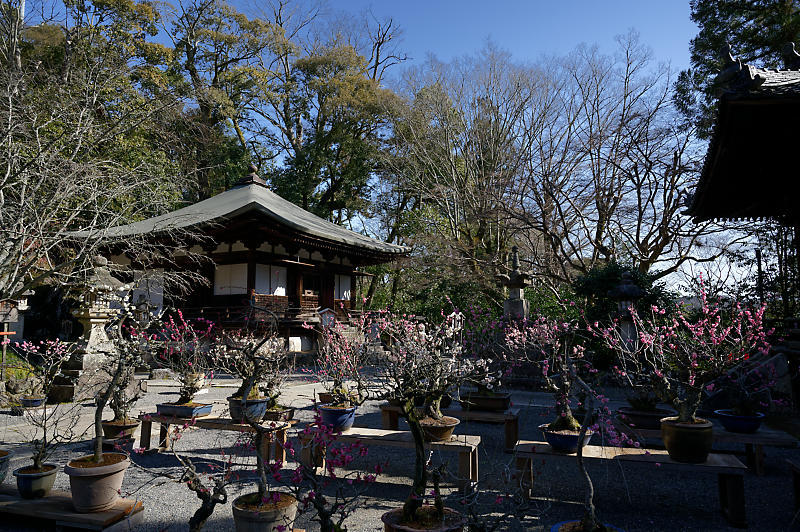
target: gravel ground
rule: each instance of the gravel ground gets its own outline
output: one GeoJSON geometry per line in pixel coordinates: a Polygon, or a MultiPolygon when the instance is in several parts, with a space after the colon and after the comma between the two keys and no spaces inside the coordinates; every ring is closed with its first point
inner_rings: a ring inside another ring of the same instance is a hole
{"type": "MultiPolygon", "coordinates": [[[[590,462],[589,469],[595,484],[595,503],[601,519],[628,531],[729,530],[720,513],[715,475],[663,470],[651,465],[590,462]]],[[[200,502],[184,486],[152,475],[179,471],[177,460],[169,453],[133,454],[134,466],[127,471],[122,495],[142,500],[145,507],[144,524],[136,529],[144,531],[179,531],[188,529],[186,523],[200,502]]],[[[548,530],[553,523],[581,516],[582,483],[573,457],[551,459],[535,464],[535,497],[525,512],[523,523],[503,526],[500,530],[548,530]]],[[[745,476],[746,510],[751,530],[800,530],[800,521],[793,512],[792,480],[784,465],[785,457],[800,457],[798,450],[766,448],[765,475],[760,477],[748,472],[745,476]]],[[[347,522],[349,532],[381,531],[380,516],[386,510],[400,506],[409,489],[414,460],[412,449],[373,447],[367,457],[359,458],[354,467],[389,461],[386,470],[361,499],[362,504],[347,522]]],[[[503,425],[461,422],[456,433],[481,435],[482,439],[479,461],[483,501],[488,512],[496,511],[495,494],[488,488],[501,482],[502,473],[513,470],[513,458],[503,452],[503,425]]],[[[236,433],[196,429],[188,431],[177,445],[180,452],[199,463],[220,463],[220,449],[231,449],[236,440],[236,433]]],[[[546,394],[514,391],[514,404],[523,408],[520,421],[520,438],[532,440],[541,439],[537,426],[548,420],[550,397],[546,394]]],[[[0,441],[15,452],[11,468],[21,467],[28,459],[26,446],[21,441],[22,418],[9,416],[7,411],[0,411],[0,441]]],[[[315,386],[294,378],[284,391],[284,401],[299,408],[297,416],[302,421],[312,420],[311,403],[315,386]]],[[[136,411],[153,412],[156,403],[174,400],[178,389],[168,381],[149,381],[149,392],[136,405],[136,411]]],[[[217,380],[207,394],[199,396],[198,401],[215,403],[213,415],[224,415],[233,380],[217,380]]],[[[359,408],[356,423],[361,426],[381,427],[379,403],[370,402],[359,408]]],[[[219,506],[207,525],[207,530],[233,530],[231,505],[219,506]]],[[[64,448],[52,457],[53,462],[63,464],[72,456],[88,449],[87,439],[83,442],[64,448]]],[[[449,471],[457,471],[456,453],[434,453],[434,461],[447,462],[449,471]]],[[[254,489],[251,480],[246,478],[230,488],[231,498],[254,489]]],[[[32,531],[41,529],[18,523],[0,522],[0,530],[32,531]]],[[[89,427],[93,410],[88,406],[81,408],[80,425],[89,427]]],[[[301,515],[295,525],[313,532],[320,528],[301,515]]],[[[59,472],[55,488],[68,490],[68,477],[59,472]]],[[[457,508],[461,501],[453,493],[449,504],[457,508]]],[[[14,483],[11,473],[5,483],[14,483]]],[[[448,484],[446,492],[452,492],[452,484],[448,484]]]]}

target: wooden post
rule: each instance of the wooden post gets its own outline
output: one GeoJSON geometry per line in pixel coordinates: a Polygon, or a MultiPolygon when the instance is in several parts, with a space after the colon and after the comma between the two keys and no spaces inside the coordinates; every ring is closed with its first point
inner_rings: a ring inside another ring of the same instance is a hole
{"type": "Polygon", "coordinates": [[[520,486],[523,500],[527,500],[530,498],[533,478],[533,467],[532,460],[527,457],[516,457],[516,472],[520,486]]]}
{"type": "Polygon", "coordinates": [[[381,410],[382,418],[382,428],[385,430],[398,430],[399,426],[399,414],[396,410],[383,409],[381,410]]]}
{"type": "Polygon", "coordinates": [[[737,528],[747,528],[744,491],[743,475],[737,474],[726,474],[720,473],[718,476],[718,486],[721,510],[723,514],[730,524],[737,528]]]}
{"type": "Polygon", "coordinates": [[[9,333],[8,328],[8,323],[4,321],[3,326],[3,330],[0,336],[0,342],[2,342],[2,360],[0,364],[0,382],[5,382],[6,367],[7,339],[6,337],[15,333],[13,332],[9,333]]]}
{"type": "Polygon", "coordinates": [[[140,434],[140,445],[146,450],[150,448],[151,441],[152,421],[149,419],[143,419],[141,423],[140,434]]]}
{"type": "Polygon", "coordinates": [[[512,453],[516,444],[519,439],[519,417],[515,415],[507,419],[504,426],[505,430],[505,441],[504,452],[508,453],[512,453]]]}

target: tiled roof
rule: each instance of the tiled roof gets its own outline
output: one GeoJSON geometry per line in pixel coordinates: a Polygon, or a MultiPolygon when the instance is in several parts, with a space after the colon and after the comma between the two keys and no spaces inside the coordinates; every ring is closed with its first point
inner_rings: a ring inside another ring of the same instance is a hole
{"type": "MultiPolygon", "coordinates": [[[[410,250],[403,246],[387,243],[373,239],[321,218],[284,199],[258,182],[244,181],[239,185],[205,200],[163,215],[121,226],[112,227],[103,232],[106,237],[111,239],[128,237],[136,235],[165,233],[176,230],[216,223],[250,212],[259,213],[276,223],[296,232],[338,243],[379,253],[394,255],[406,253],[410,250]]],[[[90,234],[76,233],[78,237],[86,237],[90,234]]]]}

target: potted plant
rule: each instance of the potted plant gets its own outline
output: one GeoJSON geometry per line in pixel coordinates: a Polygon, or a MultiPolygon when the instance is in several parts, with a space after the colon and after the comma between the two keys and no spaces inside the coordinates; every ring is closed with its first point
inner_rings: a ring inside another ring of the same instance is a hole
{"type": "Polygon", "coordinates": [[[350,334],[345,334],[345,329],[342,323],[335,319],[319,328],[319,348],[318,357],[313,372],[315,379],[322,383],[326,390],[327,396],[320,395],[320,399],[328,400],[317,406],[322,422],[332,427],[334,431],[344,432],[350,429],[354,423],[356,408],[366,400],[366,384],[362,374],[363,366],[367,358],[366,328],[364,318],[359,317],[349,324],[350,334]]]}
{"type": "Polygon", "coordinates": [[[727,431],[738,433],[756,433],[766,415],[765,411],[774,403],[771,392],[776,380],[774,366],[770,364],[765,365],[759,363],[745,364],[706,387],[709,392],[719,389],[729,404],[729,408],[714,410],[715,414],[727,431]]]}
{"type": "Polygon", "coordinates": [[[616,327],[595,330],[616,353],[620,364],[616,371],[620,374],[642,374],[651,378],[658,395],[669,401],[678,414],[661,419],[662,439],[670,457],[679,462],[700,463],[706,460],[713,443],[712,422],[696,416],[697,410],[706,394],[714,387],[713,382],[755,354],[766,353],[769,347],[762,322],[765,305],[753,312],[734,303],[727,312],[716,302],[710,302],[701,283],[700,308],[694,311],[679,303],[672,314],[656,306],[651,307],[649,315],[643,317],[632,307],[631,312],[635,334],[632,340],[622,338],[616,327]]]}
{"type": "MultiPolygon", "coordinates": [[[[277,462],[270,463],[269,457],[262,454],[265,438],[273,438],[272,433],[286,425],[274,422],[261,425],[261,416],[251,416],[243,405],[243,421],[252,427],[254,435],[253,440],[256,456],[256,469],[258,476],[258,491],[237,497],[233,502],[233,513],[236,530],[240,532],[255,530],[291,530],[296,515],[298,503],[297,499],[291,494],[270,488],[269,475],[275,476],[284,464],[277,462]]],[[[253,363],[249,365],[250,373],[245,376],[241,390],[242,403],[250,394],[252,389],[257,386],[257,380],[275,360],[280,360],[286,356],[287,347],[285,342],[270,335],[265,335],[260,338],[247,334],[238,336],[242,341],[230,342],[227,348],[253,363]]]]}
{"type": "Polygon", "coordinates": [[[461,335],[464,317],[457,313],[449,314],[442,323],[430,330],[422,323],[412,318],[392,316],[386,312],[376,317],[376,325],[385,341],[386,349],[378,351],[376,381],[377,393],[380,398],[394,400],[401,405],[401,414],[408,422],[415,446],[415,465],[412,489],[402,508],[387,512],[383,518],[387,530],[461,530],[464,522],[460,514],[439,504],[423,505],[429,480],[425,441],[439,437],[449,437],[459,420],[443,416],[440,409],[441,398],[452,388],[457,388],[468,380],[482,382],[490,386],[496,377],[488,372],[489,361],[465,356],[461,335]],[[415,405],[416,397],[424,397],[424,408],[418,409],[415,405]],[[421,523],[428,523],[426,528],[414,526],[421,523]]]}
{"type": "Polygon", "coordinates": [[[138,394],[131,394],[129,389],[133,383],[133,369],[143,363],[143,353],[147,346],[147,334],[137,330],[133,324],[134,309],[122,299],[122,309],[117,312],[115,320],[107,330],[114,349],[106,353],[106,360],[97,368],[101,376],[98,392],[95,399],[93,454],[71,460],[64,469],[69,478],[73,505],[77,512],[83,513],[104,511],[114,506],[118,498],[126,470],[130,463],[129,457],[124,452],[105,452],[103,443],[106,429],[102,420],[104,408],[111,402],[116,418],[122,423],[112,424],[115,428],[138,425],[128,418],[129,409],[138,394]]]}
{"type": "MultiPolygon", "coordinates": [[[[57,465],[46,461],[58,445],[72,441],[76,436],[75,428],[79,418],[78,403],[50,405],[45,404],[40,408],[28,409],[24,412],[29,430],[28,439],[33,450],[32,458],[33,464],[12,471],[16,478],[18,491],[23,498],[40,498],[46,496],[53,487],[57,472],[57,465]]],[[[71,346],[59,340],[40,342],[36,344],[25,342],[15,344],[17,351],[29,366],[33,375],[40,383],[42,393],[46,396],[55,384],[58,377],[63,376],[62,369],[71,356],[71,346]]]]}
{"type": "Polygon", "coordinates": [[[276,410],[279,387],[288,368],[288,352],[285,339],[265,332],[262,336],[255,332],[238,331],[224,333],[223,340],[213,352],[211,356],[212,364],[218,369],[239,377],[242,381],[238,389],[228,398],[230,416],[236,423],[244,423],[248,419],[256,421],[262,420],[270,407],[276,410]],[[260,389],[266,389],[267,395],[260,394],[260,389]],[[250,379],[256,384],[252,386],[247,385],[250,379]],[[248,395],[244,396],[245,388],[249,388],[248,395]]]}
{"type": "MultiPolygon", "coordinates": [[[[344,445],[337,443],[338,433],[322,422],[318,415],[315,423],[307,425],[299,435],[297,442],[300,446],[307,446],[310,454],[310,463],[299,463],[292,473],[287,484],[294,496],[299,501],[299,509],[303,512],[312,512],[314,521],[320,522],[320,532],[338,532],[347,530],[345,523],[358,503],[360,497],[375,480],[385,464],[376,464],[372,472],[365,471],[361,468],[353,468],[353,461],[368,454],[368,448],[360,442],[355,442],[344,445]],[[325,454],[325,468],[317,467],[325,454]],[[345,467],[350,467],[347,471],[336,470],[345,467]]],[[[295,447],[290,440],[286,445],[287,453],[291,456],[297,455],[295,447]]]]}
{"type": "Polygon", "coordinates": [[[113,419],[102,422],[103,436],[107,445],[109,441],[124,440],[132,440],[135,431],[141,423],[139,419],[130,417],[130,412],[133,404],[141,397],[137,386],[135,392],[131,389],[135,387],[134,366],[120,368],[122,373],[118,378],[118,384],[112,392],[108,403],[113,413],[113,419]]]}
{"type": "Polygon", "coordinates": [[[196,402],[193,397],[204,387],[208,374],[208,365],[207,360],[208,352],[213,344],[213,323],[199,319],[188,323],[184,318],[182,313],[179,309],[172,314],[162,323],[159,331],[151,336],[151,342],[158,346],[159,353],[153,359],[154,363],[172,371],[179,383],[179,397],[175,402],[156,404],[157,412],[162,415],[188,418],[205,416],[211,413],[212,404],[196,402]]]}
{"type": "MultiPolygon", "coordinates": [[[[504,319],[495,317],[490,310],[471,305],[465,314],[465,322],[463,336],[464,348],[468,356],[481,360],[492,360],[491,373],[506,377],[511,369],[502,340],[506,323],[504,319]]],[[[498,381],[491,389],[481,382],[469,382],[476,389],[461,393],[459,403],[462,409],[469,410],[501,412],[507,411],[511,404],[511,393],[499,389],[502,383],[498,381]]]]}
{"type": "Polygon", "coordinates": [[[281,387],[285,378],[288,367],[288,358],[283,370],[274,372],[266,377],[267,378],[258,385],[262,395],[267,398],[266,410],[263,417],[264,421],[279,421],[286,422],[293,419],[295,411],[293,407],[279,403],[279,399],[281,395],[281,387]]]}
{"type": "MultiPolygon", "coordinates": [[[[592,367],[585,358],[586,349],[577,324],[539,317],[532,319],[510,324],[506,331],[506,340],[515,358],[533,361],[541,367],[545,383],[554,394],[557,416],[554,422],[540,426],[548,443],[556,450],[568,453],[575,453],[578,467],[585,482],[584,514],[580,520],[561,522],[551,527],[551,532],[603,532],[617,529],[598,520],[594,503],[594,488],[592,480],[586,468],[583,456],[584,449],[598,424],[592,420],[597,416],[598,422],[609,426],[610,411],[606,405],[597,411],[595,404],[598,399],[604,404],[608,401],[593,389],[582,376],[593,373],[592,367]],[[570,407],[570,395],[575,387],[584,397],[584,412],[581,420],[576,420],[570,407]]],[[[620,443],[612,428],[610,443],[620,443]]]]}
{"type": "Polygon", "coordinates": [[[591,429],[582,426],[573,414],[570,402],[576,377],[569,367],[576,358],[582,361],[581,369],[589,369],[588,362],[583,360],[585,349],[577,334],[577,325],[573,322],[563,322],[542,317],[521,322],[510,324],[506,332],[507,345],[515,352],[515,358],[532,361],[539,365],[546,388],[552,393],[555,403],[555,419],[551,422],[539,426],[546,440],[555,450],[567,453],[577,453],[580,444],[587,445],[593,433],[591,429]]]}
{"type": "Polygon", "coordinates": [[[629,407],[620,407],[617,412],[621,421],[634,429],[659,430],[661,419],[676,414],[673,410],[658,407],[659,399],[654,386],[649,380],[647,375],[633,375],[627,374],[623,376],[616,374],[618,378],[622,377],[623,382],[627,384],[629,392],[626,396],[629,407]]]}

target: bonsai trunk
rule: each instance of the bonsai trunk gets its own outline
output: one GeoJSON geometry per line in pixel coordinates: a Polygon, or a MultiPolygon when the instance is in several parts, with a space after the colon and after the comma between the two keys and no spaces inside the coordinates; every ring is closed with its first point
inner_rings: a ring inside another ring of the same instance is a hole
{"type": "Polygon", "coordinates": [[[577,454],[577,462],[581,473],[586,483],[586,490],[584,502],[584,515],[581,521],[581,529],[585,532],[592,532],[599,529],[600,525],[597,519],[595,508],[593,501],[594,492],[593,483],[590,476],[586,470],[583,458],[583,441],[586,436],[587,428],[591,420],[594,404],[594,398],[592,394],[588,394],[588,402],[580,430],[577,454]]]}
{"type": "Polygon", "coordinates": [[[189,524],[189,528],[190,532],[200,532],[205,525],[209,517],[212,515],[217,504],[225,504],[227,501],[227,493],[224,485],[220,483],[211,491],[205,489],[195,477],[189,484],[190,490],[194,491],[201,500],[201,507],[197,509],[190,519],[189,524]]]}
{"type": "Polygon", "coordinates": [[[426,415],[431,418],[438,420],[442,419],[443,415],[441,412],[441,403],[442,397],[440,394],[430,401],[426,406],[426,415]]]}
{"type": "Polygon", "coordinates": [[[47,430],[46,421],[47,417],[46,406],[45,408],[44,415],[45,423],[43,426],[43,434],[42,439],[37,442],[34,442],[34,452],[33,456],[34,468],[41,470],[45,458],[47,447],[47,430]]]}
{"type": "Polygon", "coordinates": [[[683,423],[696,423],[696,412],[701,401],[701,397],[700,393],[693,393],[692,391],[683,389],[681,393],[674,396],[672,402],[678,413],[678,417],[677,421],[683,423]]]}
{"type": "Polygon", "coordinates": [[[403,506],[402,522],[408,522],[414,519],[415,514],[422,506],[427,484],[427,474],[423,434],[416,411],[413,399],[406,399],[403,405],[403,412],[409,425],[415,444],[415,460],[414,479],[412,485],[412,491],[403,506]]]}
{"type": "Polygon", "coordinates": [[[251,419],[248,413],[244,403],[249,392],[255,385],[255,377],[252,376],[244,380],[242,397],[241,397],[244,419],[242,419],[255,429],[255,435],[254,440],[257,463],[257,469],[259,477],[258,486],[258,491],[259,501],[264,500],[266,496],[268,481],[266,472],[265,461],[269,457],[264,457],[262,453],[265,429],[259,425],[257,420],[251,419]]]}
{"type": "Polygon", "coordinates": [[[102,419],[103,411],[111,396],[119,383],[120,377],[125,368],[124,367],[122,358],[120,357],[111,380],[103,393],[96,398],[96,406],[94,418],[95,435],[93,456],[92,461],[100,464],[103,460],[103,438],[102,419]]]}
{"type": "Polygon", "coordinates": [[[561,390],[555,394],[556,404],[556,410],[557,416],[556,420],[551,423],[548,428],[552,430],[580,430],[581,425],[573,415],[569,402],[569,393],[561,390]]]}

